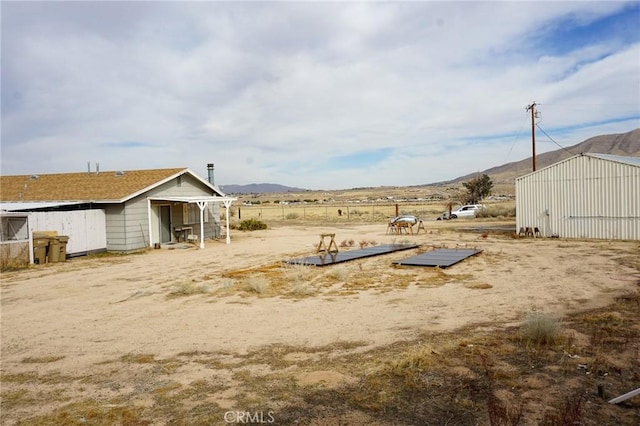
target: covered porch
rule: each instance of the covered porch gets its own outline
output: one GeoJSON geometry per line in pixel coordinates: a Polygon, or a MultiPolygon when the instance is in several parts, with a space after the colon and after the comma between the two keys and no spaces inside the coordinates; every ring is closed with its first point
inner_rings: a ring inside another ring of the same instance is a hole
{"type": "MultiPolygon", "coordinates": [[[[225,208],[225,225],[226,243],[230,245],[229,213],[229,209],[233,201],[237,201],[237,198],[216,196],[182,196],[178,197],[166,196],[164,197],[151,197],[147,198],[148,204],[148,223],[149,241],[151,247],[156,241],[162,244],[162,240],[168,238],[172,241],[180,235],[187,237],[193,235],[198,237],[200,248],[204,248],[205,230],[205,226],[207,219],[205,212],[209,203],[219,206],[221,203],[225,208]],[[173,216],[177,216],[172,212],[171,205],[176,203],[195,206],[199,214],[199,219],[196,224],[193,219],[187,219],[188,214],[186,209],[179,219],[173,216]],[[193,225],[197,225],[195,230],[193,225]]],[[[214,213],[219,210],[214,209],[214,213]]]]}

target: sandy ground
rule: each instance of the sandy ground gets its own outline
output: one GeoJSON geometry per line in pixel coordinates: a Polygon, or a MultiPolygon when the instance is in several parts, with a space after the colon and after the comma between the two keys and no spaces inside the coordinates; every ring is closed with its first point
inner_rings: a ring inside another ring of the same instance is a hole
{"type": "Polygon", "coordinates": [[[614,297],[635,285],[627,276],[638,273],[639,242],[515,239],[505,234],[458,231],[452,222],[428,222],[426,235],[385,235],[385,225],[313,226],[290,226],[252,232],[232,232],[232,244],[209,240],[204,248],[150,250],[144,254],[77,259],[1,274],[1,356],[3,373],[26,371],[34,367],[23,362],[27,358],[64,357],[52,365],[43,364],[40,368],[86,375],[100,363],[128,354],[153,354],[158,359],[192,351],[243,353],[267,345],[320,346],[340,342],[365,342],[368,348],[414,338],[424,331],[451,330],[465,325],[483,323],[496,327],[520,321],[526,312],[542,311],[561,316],[567,312],[608,305],[614,297]],[[423,245],[418,249],[345,263],[343,278],[325,279],[333,266],[312,269],[309,282],[314,294],[290,298],[286,292],[258,294],[243,291],[241,281],[223,277],[248,268],[274,268],[284,260],[312,254],[322,232],[335,232],[337,243],[351,239],[380,244],[405,241],[423,245]],[[484,252],[447,269],[392,266],[392,261],[405,258],[432,247],[477,247],[484,252]],[[200,285],[204,293],[180,297],[169,297],[179,285],[200,285]],[[355,280],[361,285],[349,287],[355,280]]]}

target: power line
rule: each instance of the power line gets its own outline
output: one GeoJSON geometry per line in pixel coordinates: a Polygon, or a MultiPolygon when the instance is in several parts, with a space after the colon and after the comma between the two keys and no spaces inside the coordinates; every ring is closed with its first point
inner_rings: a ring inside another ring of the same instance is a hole
{"type": "Polygon", "coordinates": [[[576,154],[561,145],[548,135],[539,125],[539,124],[536,123],[536,127],[554,143],[559,147],[564,150],[568,152],[573,155],[577,155],[576,154]]]}

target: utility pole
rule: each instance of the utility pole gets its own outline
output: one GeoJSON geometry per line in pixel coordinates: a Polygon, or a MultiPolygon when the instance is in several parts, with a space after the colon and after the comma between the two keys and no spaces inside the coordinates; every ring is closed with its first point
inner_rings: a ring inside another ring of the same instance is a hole
{"type": "Polygon", "coordinates": [[[532,139],[532,170],[536,172],[536,160],[535,137],[535,122],[536,114],[535,110],[536,104],[535,100],[532,104],[527,106],[526,110],[531,112],[532,139]]]}

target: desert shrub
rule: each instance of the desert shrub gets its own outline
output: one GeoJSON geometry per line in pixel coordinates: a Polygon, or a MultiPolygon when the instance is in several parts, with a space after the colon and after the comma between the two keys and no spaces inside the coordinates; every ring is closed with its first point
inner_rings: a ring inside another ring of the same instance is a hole
{"type": "Polygon", "coordinates": [[[515,405],[509,403],[501,400],[491,393],[488,400],[487,407],[490,421],[490,425],[519,425],[523,417],[523,404],[515,405]]]}
{"type": "Polygon", "coordinates": [[[331,267],[331,268],[327,274],[327,276],[336,280],[341,281],[345,281],[348,279],[349,275],[349,270],[347,266],[345,265],[339,265],[331,267]]]}
{"type": "Polygon", "coordinates": [[[405,378],[406,383],[414,383],[420,379],[421,374],[432,369],[436,362],[434,356],[435,352],[430,348],[419,346],[412,349],[386,362],[382,368],[382,372],[405,378]]]}
{"type": "Polygon", "coordinates": [[[202,284],[199,285],[193,282],[184,282],[175,285],[169,295],[175,297],[184,296],[188,296],[196,294],[203,294],[208,292],[208,288],[206,285],[202,284]]]}
{"type": "Polygon", "coordinates": [[[296,282],[291,286],[291,290],[293,294],[301,296],[313,294],[314,290],[312,286],[308,283],[299,281],[300,282],[296,282]]]}
{"type": "Polygon", "coordinates": [[[352,239],[348,239],[350,240],[343,240],[340,244],[339,246],[344,248],[349,247],[353,247],[355,243],[356,242],[352,239]]]}
{"type": "Polygon", "coordinates": [[[489,218],[493,217],[497,218],[502,217],[516,217],[516,210],[515,206],[488,206],[487,208],[481,209],[476,212],[476,217],[481,218],[489,218]]]}
{"type": "Polygon", "coordinates": [[[284,264],[282,267],[282,273],[286,280],[291,281],[307,281],[311,273],[310,268],[302,264],[284,264]]]}
{"type": "Polygon", "coordinates": [[[583,411],[585,399],[581,391],[579,391],[572,395],[565,396],[564,400],[557,406],[551,410],[546,412],[540,424],[544,426],[561,425],[578,425],[583,424],[583,411]]]}
{"type": "Polygon", "coordinates": [[[246,288],[250,291],[260,294],[265,293],[269,286],[269,282],[265,277],[259,276],[249,276],[245,281],[246,288]]]}
{"type": "Polygon", "coordinates": [[[29,265],[29,245],[25,243],[23,244],[0,244],[0,271],[5,272],[27,268],[29,265]]]}
{"type": "Polygon", "coordinates": [[[298,219],[301,216],[297,213],[293,212],[289,213],[285,216],[285,219],[290,220],[298,219]]]}
{"type": "Polygon", "coordinates": [[[246,231],[260,230],[267,229],[267,225],[263,222],[254,218],[249,218],[251,219],[246,219],[242,221],[238,227],[239,230],[246,231]]]}
{"type": "Polygon", "coordinates": [[[230,288],[234,286],[235,285],[235,281],[233,279],[229,278],[223,278],[221,281],[221,287],[227,289],[225,288],[230,288]]]}
{"type": "Polygon", "coordinates": [[[529,343],[537,345],[551,345],[557,343],[560,338],[562,327],[559,320],[544,313],[535,313],[527,316],[521,328],[524,339],[529,343]]]}

